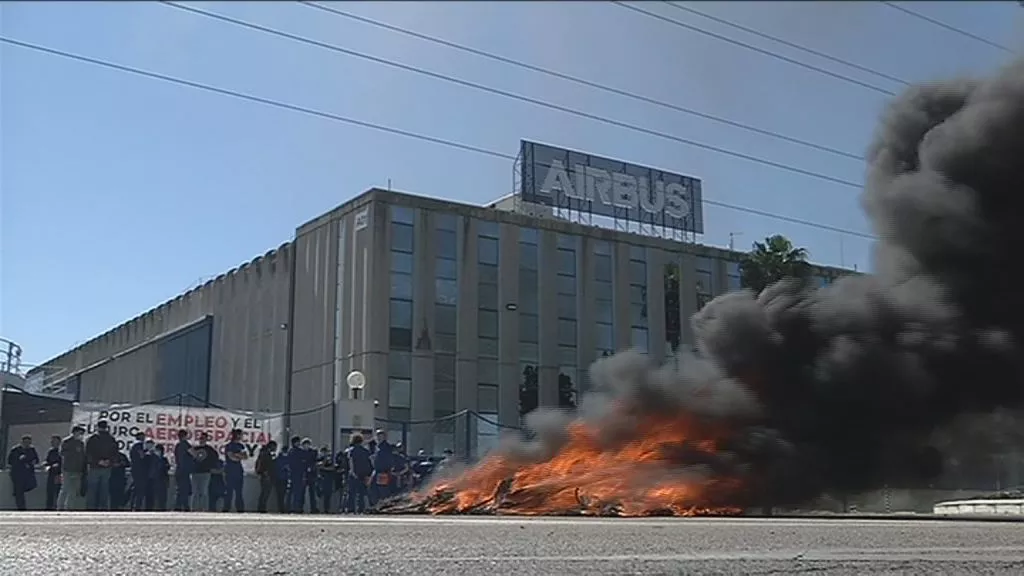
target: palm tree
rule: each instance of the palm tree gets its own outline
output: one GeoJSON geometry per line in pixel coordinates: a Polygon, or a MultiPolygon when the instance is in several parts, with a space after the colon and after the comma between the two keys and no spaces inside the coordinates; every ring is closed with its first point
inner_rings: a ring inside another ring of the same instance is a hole
{"type": "Polygon", "coordinates": [[[791,277],[807,280],[810,276],[811,268],[807,260],[809,254],[805,248],[796,248],[789,239],[781,235],[773,235],[760,242],[755,242],[752,249],[743,259],[740,264],[741,280],[742,286],[753,290],[758,293],[768,286],[784,278],[791,277]]]}

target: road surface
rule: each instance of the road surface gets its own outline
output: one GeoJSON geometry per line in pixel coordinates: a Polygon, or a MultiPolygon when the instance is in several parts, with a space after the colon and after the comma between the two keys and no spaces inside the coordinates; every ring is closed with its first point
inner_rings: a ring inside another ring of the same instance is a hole
{"type": "Polygon", "coordinates": [[[147,575],[164,574],[202,575],[227,574],[306,575],[323,574],[495,576],[499,575],[746,574],[1024,574],[1024,524],[987,522],[826,519],[553,519],[301,516],[145,513],[5,513],[0,514],[0,574],[46,575],[99,574],[147,575]]]}

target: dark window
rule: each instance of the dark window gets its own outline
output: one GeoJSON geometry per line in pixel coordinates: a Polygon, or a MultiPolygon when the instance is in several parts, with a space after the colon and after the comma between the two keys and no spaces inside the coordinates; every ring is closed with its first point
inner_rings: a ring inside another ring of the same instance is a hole
{"type": "Polygon", "coordinates": [[[498,315],[497,311],[485,310],[478,310],[478,335],[487,338],[498,338],[498,315]]]}
{"type": "Polygon", "coordinates": [[[158,344],[158,355],[159,359],[157,397],[166,398],[178,395],[181,402],[193,405],[204,405],[209,399],[210,352],[211,350],[213,319],[203,322],[158,344]]]}
{"type": "Polygon", "coordinates": [[[450,334],[456,334],[457,326],[456,306],[436,304],[435,307],[435,323],[437,333],[450,334]]]}
{"type": "Polygon", "coordinates": [[[499,256],[498,255],[498,240],[494,238],[482,237],[478,237],[478,262],[484,264],[497,265],[499,256]]]}
{"type": "Polygon", "coordinates": [[[457,253],[456,232],[448,230],[436,230],[435,240],[436,254],[439,257],[455,259],[457,253]]]}
{"type": "Polygon", "coordinates": [[[457,279],[457,269],[456,260],[449,258],[442,258],[440,257],[436,259],[435,270],[435,278],[457,279]]]}
{"type": "Polygon", "coordinates": [[[406,224],[391,223],[391,246],[392,250],[410,253],[413,252],[414,240],[413,226],[406,224]]]}

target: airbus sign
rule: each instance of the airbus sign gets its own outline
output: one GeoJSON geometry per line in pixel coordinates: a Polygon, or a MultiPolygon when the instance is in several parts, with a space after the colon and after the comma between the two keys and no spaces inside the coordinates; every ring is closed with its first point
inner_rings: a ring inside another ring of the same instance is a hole
{"type": "Polygon", "coordinates": [[[616,218],[674,228],[696,233],[703,233],[700,180],[658,170],[535,143],[523,141],[522,146],[521,195],[525,201],[616,218]]]}

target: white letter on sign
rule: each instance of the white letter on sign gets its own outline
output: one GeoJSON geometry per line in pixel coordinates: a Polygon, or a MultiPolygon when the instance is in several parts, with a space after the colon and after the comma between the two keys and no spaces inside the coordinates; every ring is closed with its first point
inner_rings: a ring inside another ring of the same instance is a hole
{"type": "Polygon", "coordinates": [[[577,193],[572,184],[564,165],[561,161],[556,159],[551,164],[541,188],[540,193],[549,196],[553,196],[553,192],[561,192],[566,196],[572,198],[582,198],[582,195],[577,193]]]}
{"type": "Polygon", "coordinates": [[[636,211],[638,206],[638,200],[637,179],[629,174],[615,173],[612,176],[614,193],[613,200],[616,207],[636,211]]]}
{"type": "Polygon", "coordinates": [[[690,207],[686,198],[686,190],[680,183],[670,183],[666,185],[664,194],[665,200],[665,213],[672,217],[680,219],[685,218],[690,212],[690,207]]]}
{"type": "Polygon", "coordinates": [[[664,183],[660,181],[655,182],[653,193],[649,188],[649,181],[645,178],[638,178],[639,199],[639,203],[642,210],[656,215],[660,215],[664,208],[664,183]]]}
{"type": "Polygon", "coordinates": [[[610,173],[603,169],[586,166],[587,184],[586,197],[592,201],[598,200],[602,204],[612,206],[611,191],[612,183],[610,173]]]}

